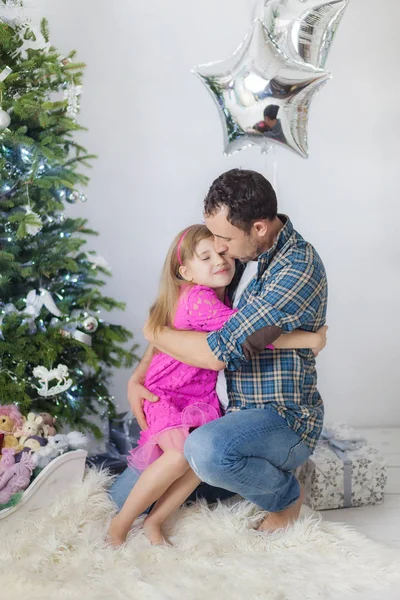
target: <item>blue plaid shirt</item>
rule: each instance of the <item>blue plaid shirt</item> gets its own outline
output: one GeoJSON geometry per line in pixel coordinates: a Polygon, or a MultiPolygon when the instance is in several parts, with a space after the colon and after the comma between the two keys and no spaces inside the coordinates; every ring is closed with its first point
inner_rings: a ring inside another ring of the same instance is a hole
{"type": "MultiPolygon", "coordinates": [[[[226,364],[225,372],[229,402],[228,412],[251,408],[264,408],[267,403],[275,408],[293,430],[297,432],[310,449],[314,450],[323,425],[324,409],[322,400],[317,388],[317,376],[313,351],[307,349],[291,350],[284,349],[264,350],[249,359],[244,351],[243,344],[255,332],[269,326],[278,326],[285,333],[298,329],[314,332],[325,324],[327,301],[327,280],[324,266],[316,250],[297,233],[288,217],[278,215],[284,224],[273,246],[258,258],[258,272],[244,291],[238,305],[238,312],[218,331],[210,333],[207,338],[209,346],[215,356],[226,364]]],[[[245,266],[239,263],[233,285],[237,285],[245,266]]]]}

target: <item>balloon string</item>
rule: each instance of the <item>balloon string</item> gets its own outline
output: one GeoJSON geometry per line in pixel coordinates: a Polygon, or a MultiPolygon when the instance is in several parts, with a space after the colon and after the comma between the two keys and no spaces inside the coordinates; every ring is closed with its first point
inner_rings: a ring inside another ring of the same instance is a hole
{"type": "Polygon", "coordinates": [[[278,195],[277,184],[277,168],[276,153],[276,149],[275,144],[271,144],[268,151],[265,155],[266,165],[267,179],[269,180],[275,191],[278,195]]]}

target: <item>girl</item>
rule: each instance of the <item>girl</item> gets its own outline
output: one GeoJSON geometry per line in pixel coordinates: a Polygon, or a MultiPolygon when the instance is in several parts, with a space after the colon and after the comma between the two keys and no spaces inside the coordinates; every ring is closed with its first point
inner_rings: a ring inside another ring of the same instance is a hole
{"type": "MultiPolygon", "coordinates": [[[[142,473],[120,512],[111,522],[108,533],[110,542],[116,546],[123,543],[135,519],[153,502],[159,500],[144,522],[145,533],[153,544],[165,543],[162,531],[163,522],[177,509],[199,484],[200,480],[190,468],[183,454],[184,443],[191,430],[222,416],[220,405],[215,391],[217,372],[187,365],[163,353],[153,350],[153,357],[146,373],[145,387],[160,398],[156,403],[145,401],[144,407],[148,428],[141,433],[137,448],[131,450],[128,462],[131,468],[142,473]]],[[[168,253],[163,269],[158,299],[150,310],[149,325],[156,333],[164,326],[173,324],[176,329],[187,329],[210,332],[220,329],[236,310],[230,308],[225,293],[226,286],[231,282],[235,269],[233,260],[217,253],[214,248],[213,236],[204,225],[195,225],[186,229],[176,237],[168,253]]],[[[323,334],[296,331],[280,337],[269,349],[280,348],[306,348],[321,349],[324,344],[323,334]]]]}

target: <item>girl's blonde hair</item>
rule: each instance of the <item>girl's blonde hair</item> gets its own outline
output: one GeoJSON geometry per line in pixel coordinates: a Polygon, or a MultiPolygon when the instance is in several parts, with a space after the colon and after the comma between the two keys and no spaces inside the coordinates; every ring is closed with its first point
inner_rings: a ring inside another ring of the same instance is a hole
{"type": "Polygon", "coordinates": [[[187,260],[191,260],[195,254],[198,243],[202,240],[212,237],[212,234],[205,225],[194,225],[181,231],[175,238],[169,249],[163,268],[161,275],[158,297],[150,310],[149,322],[149,326],[155,333],[159,332],[162,327],[167,326],[172,327],[176,306],[182,286],[187,283],[181,276],[179,272],[180,266],[185,264],[187,260]]]}

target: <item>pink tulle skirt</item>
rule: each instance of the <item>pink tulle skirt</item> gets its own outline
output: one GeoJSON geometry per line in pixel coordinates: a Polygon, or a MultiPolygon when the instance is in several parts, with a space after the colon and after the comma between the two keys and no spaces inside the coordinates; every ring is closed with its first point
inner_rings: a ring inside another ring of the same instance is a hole
{"type": "Polygon", "coordinates": [[[221,414],[214,406],[204,403],[198,403],[195,405],[185,407],[181,414],[181,422],[180,424],[167,427],[162,430],[154,433],[150,428],[141,432],[137,447],[131,450],[128,455],[127,460],[129,467],[137,473],[143,472],[147,467],[161,456],[165,450],[174,449],[183,453],[184,444],[191,431],[207,423],[220,418],[221,414]]]}

